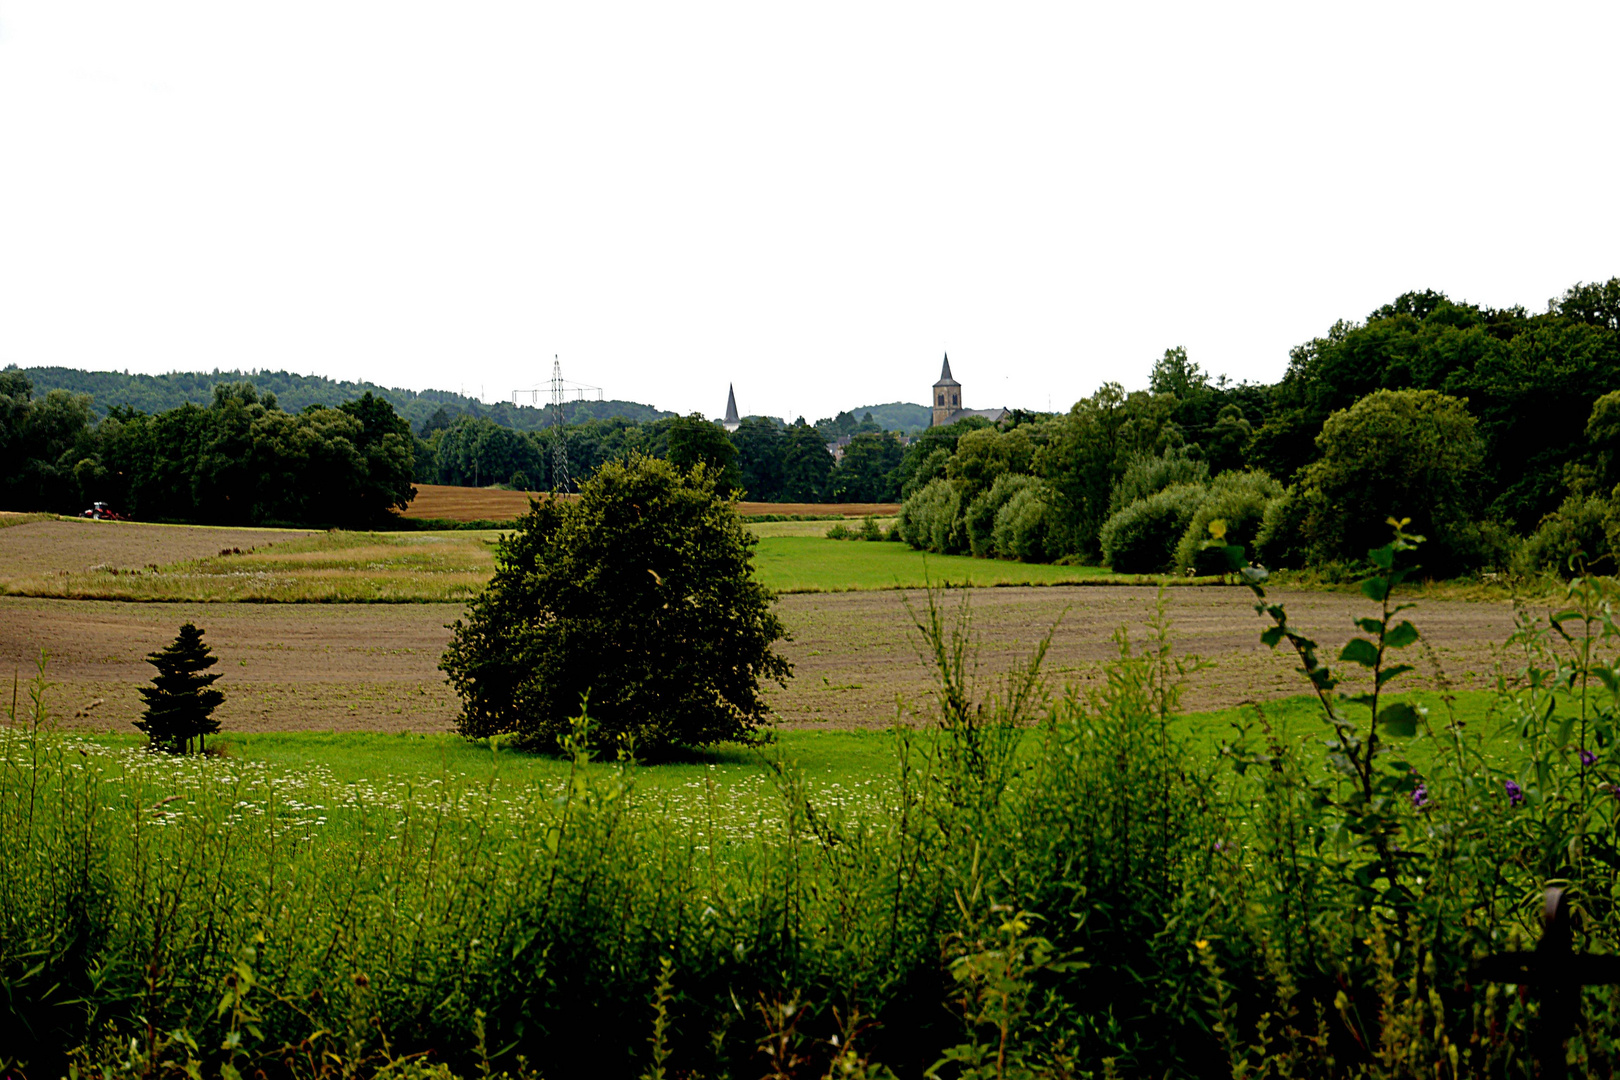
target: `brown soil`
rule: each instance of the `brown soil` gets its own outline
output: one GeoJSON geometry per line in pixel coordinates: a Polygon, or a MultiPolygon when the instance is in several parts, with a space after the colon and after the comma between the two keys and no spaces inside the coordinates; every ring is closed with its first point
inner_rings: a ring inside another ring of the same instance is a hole
{"type": "MultiPolygon", "coordinates": [[[[455,521],[507,521],[527,512],[530,498],[540,493],[440,485],[418,484],[416,496],[401,516],[409,518],[455,521]]],[[[898,513],[898,504],[874,503],[824,504],[743,502],[738,504],[739,513],[746,516],[774,514],[806,516],[813,515],[837,515],[847,517],[892,516],[898,513]]]]}
{"type": "Polygon", "coordinates": [[[10,577],[58,571],[82,572],[96,566],[130,570],[220,554],[222,549],[247,549],[294,537],[312,535],[306,531],[161,525],[81,519],[35,521],[0,529],[0,576],[10,577]]]}
{"type": "MultiPolygon", "coordinates": [[[[168,642],[183,621],[195,620],[220,658],[227,700],[218,715],[225,727],[240,730],[320,730],[437,731],[450,729],[457,705],[436,667],[460,605],[347,605],[157,604],[0,598],[0,670],[30,674],[41,647],[49,651],[54,706],[74,726],[126,731],[141,709],[135,689],[152,676],[144,656],[168,642]]],[[[786,725],[797,727],[873,727],[894,721],[897,697],[924,703],[932,685],[904,604],[921,602],[921,595],[890,591],[784,596],[777,607],[793,638],[782,647],[797,671],[786,689],[770,688],[770,701],[786,725]]],[[[1139,641],[1156,593],[1150,587],[974,589],[971,596],[981,673],[989,679],[1024,656],[1059,618],[1046,669],[1059,681],[1091,682],[1117,650],[1109,636],[1123,623],[1139,641]]],[[[1177,653],[1197,653],[1215,664],[1192,678],[1187,707],[1206,710],[1307,691],[1289,652],[1262,647],[1257,638],[1264,626],[1245,590],[1213,587],[1170,589],[1169,610],[1177,653]]],[[[1513,628],[1507,604],[1430,601],[1411,616],[1428,637],[1454,686],[1483,688],[1492,670],[1493,650],[1513,628]]],[[[1368,613],[1367,601],[1351,594],[1277,592],[1298,624],[1317,638],[1331,659],[1351,633],[1351,617],[1368,613]]],[[[1428,685],[1430,664],[1415,654],[1424,678],[1408,686],[1428,685]]]]}
{"type": "MultiPolygon", "coordinates": [[[[786,596],[778,608],[794,639],[784,651],[795,662],[795,676],[786,690],[774,690],[771,702],[786,724],[797,727],[883,726],[896,720],[898,699],[925,706],[934,680],[919,654],[919,638],[905,604],[926,605],[924,594],[888,591],[786,596]]],[[[969,592],[981,685],[1028,658],[1046,631],[1056,625],[1044,670],[1058,683],[1095,683],[1105,663],[1119,655],[1111,634],[1123,624],[1140,645],[1157,593],[1153,587],[1049,587],[980,588],[969,592]]],[[[1291,650],[1266,648],[1257,639],[1268,624],[1255,612],[1251,593],[1239,587],[1186,587],[1167,590],[1172,642],[1177,655],[1197,654],[1213,664],[1190,678],[1185,707],[1201,711],[1310,692],[1291,650]]],[[[1457,688],[1485,688],[1493,672],[1494,650],[1513,629],[1513,609],[1506,603],[1436,601],[1424,603],[1409,616],[1431,643],[1449,681],[1457,688]]],[[[1285,603],[1292,621],[1321,644],[1321,655],[1331,663],[1353,631],[1352,618],[1369,614],[1369,603],[1359,595],[1275,590],[1271,598],[1285,603]]],[[[1421,678],[1406,680],[1407,689],[1431,686],[1433,668],[1415,645],[1403,659],[1418,664],[1421,678]]],[[[961,592],[946,596],[946,615],[955,615],[961,592]]]]}
{"type": "Polygon", "coordinates": [[[444,626],[462,613],[461,605],[298,605],[219,603],[133,603],[0,597],[0,672],[19,672],[25,685],[43,648],[47,653],[52,706],[71,726],[129,732],[142,707],[135,687],[148,683],[154,671],[144,657],[172,640],[180,624],[190,621],[203,628],[224,676],[217,684],[227,699],[216,714],[225,728],[239,730],[324,730],[425,731],[449,730],[455,701],[436,666],[450,633],[444,626]]]}

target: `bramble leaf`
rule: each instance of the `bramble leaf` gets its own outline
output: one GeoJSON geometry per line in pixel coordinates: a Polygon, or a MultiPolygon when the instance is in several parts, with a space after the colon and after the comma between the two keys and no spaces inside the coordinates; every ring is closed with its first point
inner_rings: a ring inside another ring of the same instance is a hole
{"type": "Polygon", "coordinates": [[[1373,601],[1382,603],[1389,596],[1390,586],[1384,578],[1374,577],[1363,580],[1360,584],[1360,588],[1363,594],[1373,601]]]}
{"type": "Polygon", "coordinates": [[[1419,631],[1408,621],[1404,620],[1389,630],[1385,637],[1384,642],[1386,648],[1405,648],[1419,639],[1419,631]]]}
{"type": "Polygon", "coordinates": [[[1284,636],[1285,630],[1280,626],[1274,626],[1265,630],[1260,636],[1261,642],[1267,646],[1274,647],[1280,643],[1284,636]]]}
{"type": "Polygon", "coordinates": [[[1405,702],[1398,702],[1387,707],[1380,712],[1378,722],[1389,735],[1400,737],[1410,737],[1416,734],[1417,726],[1421,716],[1417,709],[1405,702]]]}
{"type": "Polygon", "coordinates": [[[1379,662],[1379,652],[1376,646],[1369,640],[1362,638],[1353,638],[1346,645],[1339,656],[1339,660],[1353,662],[1368,668],[1374,666],[1379,662]]]}

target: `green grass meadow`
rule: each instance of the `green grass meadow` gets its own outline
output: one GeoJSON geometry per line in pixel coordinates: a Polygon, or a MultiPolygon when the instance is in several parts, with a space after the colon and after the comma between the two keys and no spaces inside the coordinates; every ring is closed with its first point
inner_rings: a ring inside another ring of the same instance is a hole
{"type": "MultiPolygon", "coordinates": [[[[467,601],[493,573],[497,531],[456,530],[408,533],[333,532],[269,542],[251,552],[187,560],[154,567],[104,567],[86,571],[8,576],[0,569],[0,595],[127,601],[392,603],[467,601]]],[[[927,554],[900,543],[828,540],[825,522],[786,522],[754,526],[762,534],[754,555],[759,581],[780,594],[918,588],[929,582],[962,586],[1155,583],[1161,578],[1115,575],[1100,567],[1045,565],[927,554]]]]}
{"type": "MultiPolygon", "coordinates": [[[[210,745],[227,762],[249,762],[277,772],[314,778],[322,785],[433,784],[527,786],[557,784],[566,778],[571,768],[568,759],[445,734],[342,732],[236,732],[224,731],[210,745]]],[[[886,730],[782,730],[763,746],[726,745],[673,760],[638,766],[634,772],[641,791],[684,799],[711,783],[730,798],[760,790],[779,765],[799,773],[811,789],[820,792],[870,790],[891,780],[895,764],[894,733],[886,730]]],[[[1270,724],[1280,740],[1311,754],[1311,744],[1328,736],[1317,698],[1302,695],[1251,706],[1183,714],[1171,725],[1198,758],[1210,760],[1245,727],[1257,747],[1264,738],[1262,722],[1270,724]]],[[[1455,695],[1453,716],[1467,726],[1488,733],[1487,757],[1506,768],[1514,741],[1493,717],[1494,693],[1472,690],[1455,695]]],[[[1392,696],[1426,709],[1436,730],[1445,726],[1448,713],[1438,694],[1421,692],[1392,696]]],[[[93,741],[112,750],[134,750],[145,743],[140,735],[91,735],[93,741]]],[[[1024,750],[1033,750],[1040,728],[1028,728],[1023,737],[1024,750]]],[[[1412,762],[1421,769],[1429,763],[1419,753],[1412,762]]]]}
{"type": "Polygon", "coordinates": [[[923,587],[927,584],[961,586],[1055,585],[1102,582],[1129,583],[1139,579],[1112,574],[1104,568],[1021,563],[923,553],[901,543],[833,540],[803,536],[769,536],[761,539],[754,558],[758,577],[768,587],[780,593],[834,592],[923,587]]]}

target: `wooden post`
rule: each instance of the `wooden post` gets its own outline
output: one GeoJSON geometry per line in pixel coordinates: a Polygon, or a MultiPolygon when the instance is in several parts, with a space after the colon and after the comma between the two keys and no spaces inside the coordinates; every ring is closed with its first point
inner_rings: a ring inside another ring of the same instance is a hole
{"type": "Polygon", "coordinates": [[[1475,975],[1487,981],[1534,987],[1541,1004],[1540,1016],[1531,1035],[1531,1049],[1538,1066],[1538,1075],[1546,1080],[1560,1080],[1567,1076],[1565,1045],[1578,1017],[1583,985],[1620,984],[1620,956],[1577,953],[1572,950],[1573,932],[1564,889],[1553,887],[1546,890],[1543,916],[1544,932],[1534,952],[1503,952],[1482,958],[1474,967],[1475,975]]]}

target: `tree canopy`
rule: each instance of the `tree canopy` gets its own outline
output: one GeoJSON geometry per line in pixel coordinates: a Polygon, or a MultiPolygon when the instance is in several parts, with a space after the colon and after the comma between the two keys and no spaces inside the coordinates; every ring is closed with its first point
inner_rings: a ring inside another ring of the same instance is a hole
{"type": "Polygon", "coordinates": [[[705,464],[684,471],[665,461],[638,455],[602,466],[583,486],[577,501],[539,500],[497,547],[497,573],[457,623],[441,665],[463,702],[457,728],[469,738],[511,733],[536,746],[555,748],[587,706],[597,742],[610,748],[632,743],[638,753],[653,754],[726,740],[755,741],[768,713],[759,683],[786,680],[792,668],[772,647],[785,631],[770,609],[771,594],[752,577],[752,538],[705,464]]]}

